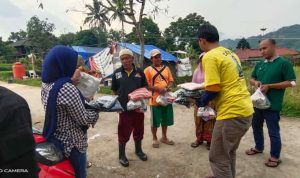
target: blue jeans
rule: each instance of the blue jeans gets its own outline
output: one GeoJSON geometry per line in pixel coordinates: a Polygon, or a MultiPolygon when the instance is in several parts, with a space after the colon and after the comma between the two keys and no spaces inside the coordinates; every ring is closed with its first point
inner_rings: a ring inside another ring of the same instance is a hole
{"type": "Polygon", "coordinates": [[[271,144],[271,149],[270,153],[271,157],[277,158],[277,160],[280,156],[281,148],[281,142],[280,131],[279,122],[280,118],[279,111],[272,111],[267,109],[265,110],[255,108],[255,112],[253,116],[252,124],[253,132],[255,143],[255,148],[260,151],[264,151],[264,143],[263,124],[265,119],[268,130],[269,135],[271,144]]]}
{"type": "Polygon", "coordinates": [[[83,153],[79,152],[77,148],[73,148],[70,154],[70,155],[69,159],[75,171],[75,174],[76,178],[86,178],[86,164],[87,162],[86,153],[83,153]]]}

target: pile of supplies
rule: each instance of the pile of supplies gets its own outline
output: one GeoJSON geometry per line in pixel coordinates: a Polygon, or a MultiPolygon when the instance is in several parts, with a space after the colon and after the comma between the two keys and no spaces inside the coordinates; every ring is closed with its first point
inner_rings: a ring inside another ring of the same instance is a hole
{"type": "Polygon", "coordinates": [[[127,110],[135,110],[137,112],[146,112],[147,110],[147,105],[145,101],[145,99],[149,99],[151,97],[151,93],[145,88],[140,88],[135,90],[129,94],[128,93],[129,101],[127,104],[127,110]]]}
{"type": "Polygon", "coordinates": [[[94,100],[89,101],[91,102],[86,102],[86,104],[89,108],[94,109],[100,112],[100,111],[105,112],[120,112],[124,111],[124,110],[121,105],[119,101],[117,100],[117,96],[114,96],[108,95],[106,96],[102,96],[94,100]]]}

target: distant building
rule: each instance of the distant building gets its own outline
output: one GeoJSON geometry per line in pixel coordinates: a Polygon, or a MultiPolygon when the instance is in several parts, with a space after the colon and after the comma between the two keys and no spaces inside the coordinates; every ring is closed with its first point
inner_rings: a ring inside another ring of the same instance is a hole
{"type": "Polygon", "coordinates": [[[33,46],[29,39],[23,39],[18,41],[17,41],[12,44],[13,48],[14,46],[16,50],[16,52],[14,56],[15,57],[24,57],[28,55],[28,53],[29,55],[31,51],[33,47],[33,46]]]}
{"type": "MultiPolygon", "coordinates": [[[[236,49],[235,52],[239,57],[241,61],[256,61],[264,59],[259,50],[260,49],[236,49]]],[[[285,57],[293,62],[295,62],[294,60],[300,59],[300,54],[298,51],[286,48],[277,48],[276,51],[278,55],[283,56],[285,57]]]]}

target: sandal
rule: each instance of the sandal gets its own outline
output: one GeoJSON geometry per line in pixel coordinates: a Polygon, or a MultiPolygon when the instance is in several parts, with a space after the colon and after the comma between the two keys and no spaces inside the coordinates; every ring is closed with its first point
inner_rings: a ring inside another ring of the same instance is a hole
{"type": "Polygon", "coordinates": [[[164,140],[163,138],[160,138],[160,142],[164,143],[168,145],[174,145],[175,144],[174,141],[168,139],[164,140]]]}
{"type": "Polygon", "coordinates": [[[206,149],[209,150],[210,150],[211,142],[207,142],[206,149]]]}
{"type": "Polygon", "coordinates": [[[276,160],[272,160],[270,157],[265,164],[267,167],[273,167],[274,168],[280,165],[282,161],[280,159],[276,160]]]}
{"type": "Polygon", "coordinates": [[[259,151],[255,148],[250,148],[250,149],[245,151],[246,154],[249,155],[253,155],[261,153],[263,153],[263,151],[259,151]]]}
{"type": "Polygon", "coordinates": [[[93,163],[89,161],[87,161],[87,166],[85,167],[89,168],[93,166],[93,163]]]}
{"type": "Polygon", "coordinates": [[[156,140],[154,140],[152,144],[152,147],[155,148],[159,148],[159,142],[156,140]]]}
{"type": "Polygon", "coordinates": [[[196,141],[198,140],[195,141],[191,143],[191,147],[195,148],[204,143],[201,141],[196,141]]]}

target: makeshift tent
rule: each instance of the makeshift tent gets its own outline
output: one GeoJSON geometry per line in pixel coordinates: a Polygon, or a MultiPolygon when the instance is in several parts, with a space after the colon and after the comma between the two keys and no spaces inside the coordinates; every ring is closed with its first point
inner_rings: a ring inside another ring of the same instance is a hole
{"type": "MultiPolygon", "coordinates": [[[[138,45],[127,43],[117,43],[113,45],[113,50],[110,48],[106,48],[102,51],[95,55],[93,57],[95,63],[98,67],[103,77],[104,78],[108,77],[112,74],[114,70],[121,66],[120,60],[119,57],[119,51],[124,48],[130,49],[133,53],[135,59],[138,59],[140,55],[140,45],[138,45]],[[113,54],[112,53],[111,55],[112,51],[114,51],[113,54]]],[[[153,49],[159,49],[161,53],[163,62],[170,67],[171,71],[175,76],[176,70],[176,66],[177,58],[171,54],[153,45],[145,45],[145,51],[144,58],[147,60],[144,60],[144,68],[150,65],[151,65],[150,56],[150,51],[153,49]]]]}
{"type": "Polygon", "coordinates": [[[98,53],[104,49],[102,48],[93,47],[77,46],[72,46],[72,47],[77,53],[83,57],[85,64],[89,66],[89,57],[90,57],[98,53]]]}

